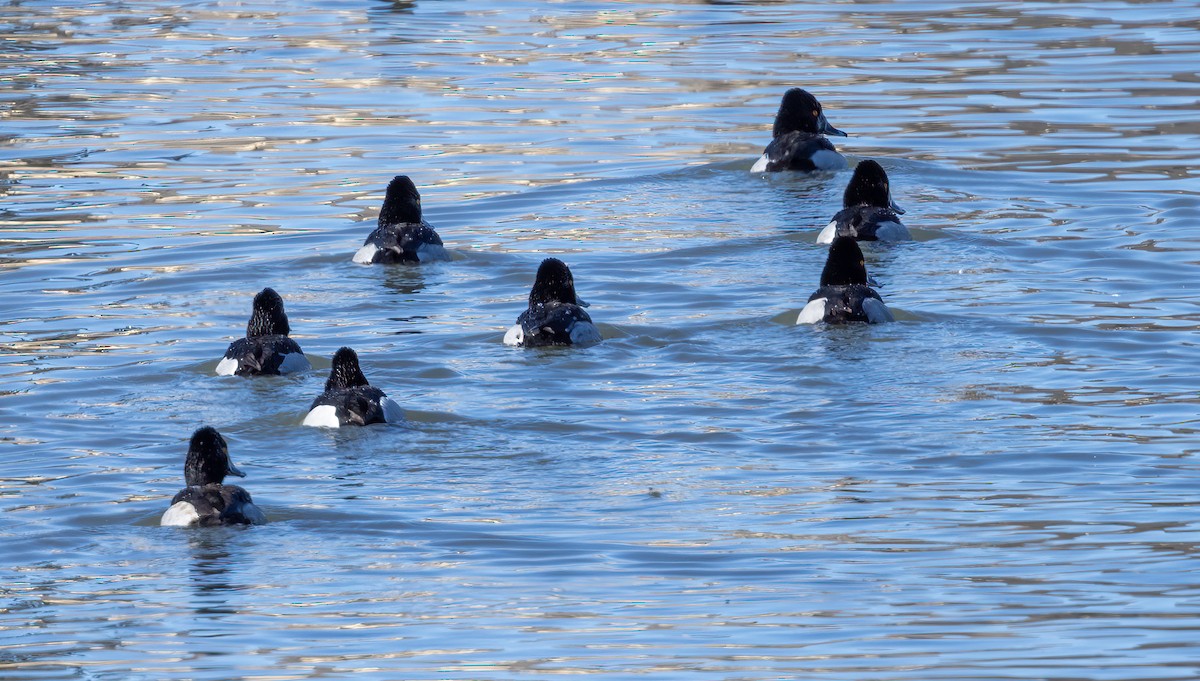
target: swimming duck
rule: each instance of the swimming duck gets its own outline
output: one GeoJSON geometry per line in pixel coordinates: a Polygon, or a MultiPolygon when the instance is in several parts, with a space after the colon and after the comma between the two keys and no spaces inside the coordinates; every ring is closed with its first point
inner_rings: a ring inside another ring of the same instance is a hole
{"type": "Polygon", "coordinates": [[[341,426],[362,425],[377,423],[395,423],[403,420],[403,410],[381,390],[370,385],[361,370],[356,352],[349,347],[342,347],[334,355],[330,374],[322,394],[314,400],[303,422],[305,426],[337,428],[341,426]]]}
{"type": "Polygon", "coordinates": [[[846,167],[846,160],[824,135],[849,136],[844,132],[835,128],[827,120],[817,99],[802,88],[792,88],[784,94],[773,127],[772,138],[761,158],[751,167],[751,172],[770,172],[786,170],[793,170],[809,172],[817,170],[839,170],[846,167]]]}
{"type": "Polygon", "coordinates": [[[796,324],[824,322],[829,323],[866,322],[875,323],[890,322],[894,319],[877,292],[868,285],[868,279],[862,252],[854,238],[839,235],[833,240],[821,275],[820,286],[810,297],[797,319],[796,324]]]}
{"type": "Polygon", "coordinates": [[[528,308],[519,315],[515,325],[506,332],[504,339],[506,345],[528,347],[595,343],[601,340],[600,333],[583,307],[588,306],[576,295],[571,272],[567,265],[557,258],[547,258],[540,263],[528,301],[528,308]]]}
{"type": "Polygon", "coordinates": [[[376,228],[366,239],[363,245],[353,256],[353,262],[361,264],[386,263],[400,263],[413,264],[435,260],[448,260],[449,256],[438,233],[422,218],[420,194],[408,176],[398,175],[388,185],[376,228]]]}
{"type": "Polygon", "coordinates": [[[206,426],[195,431],[191,439],[185,462],[184,472],[186,487],[174,496],[170,506],[161,518],[161,525],[181,527],[194,526],[212,526],[230,524],[262,524],[267,522],[266,516],[253,502],[249,493],[240,486],[222,484],[227,475],[246,476],[230,460],[227,443],[215,428],[206,426]]]}
{"type": "Polygon", "coordinates": [[[908,229],[901,223],[899,215],[906,212],[891,199],[889,179],[886,172],[876,161],[868,159],[860,162],[846,188],[843,198],[843,210],[839,211],[817,237],[817,243],[832,243],[835,236],[848,236],[860,241],[896,241],[912,239],[908,229]]]}
{"type": "Polygon", "coordinates": [[[245,376],[286,374],[310,369],[311,365],[298,344],[288,337],[290,327],[282,299],[276,291],[269,287],[264,289],[254,297],[251,317],[247,326],[246,337],[232,342],[216,368],[217,375],[236,375],[245,376]]]}

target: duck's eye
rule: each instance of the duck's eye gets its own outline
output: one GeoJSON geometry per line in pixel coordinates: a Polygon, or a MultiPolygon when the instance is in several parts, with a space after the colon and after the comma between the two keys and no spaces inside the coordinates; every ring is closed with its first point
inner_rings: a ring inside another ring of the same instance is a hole
{"type": "Polygon", "coordinates": [[[811,112],[813,117],[819,117],[819,110],[814,110],[811,112]]]}

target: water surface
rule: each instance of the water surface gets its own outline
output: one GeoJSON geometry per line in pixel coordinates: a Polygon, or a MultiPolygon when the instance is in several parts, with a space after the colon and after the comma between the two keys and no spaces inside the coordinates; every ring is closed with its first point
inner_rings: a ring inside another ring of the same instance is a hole
{"type": "Polygon", "coordinates": [[[495,8],[462,1],[149,2],[65,6],[37,0],[0,7],[3,128],[0,132],[0,677],[16,679],[543,678],[563,674],[690,679],[1190,679],[1200,677],[1196,340],[1200,321],[1197,177],[1200,9],[1188,2],[870,3],[509,2],[495,8]],[[848,174],[752,176],[782,91],[795,85],[817,92],[851,162],[875,157],[887,170],[915,241],[865,247],[868,266],[899,322],[878,327],[797,327],[790,324],[817,283],[825,252],[814,236],[838,208],[848,174]],[[207,423],[224,433],[269,526],[187,531],[156,526],[178,487],[188,436],[207,423]],[[549,254],[565,259],[607,340],[589,349],[512,350],[499,341],[522,308],[538,261],[549,254]],[[348,260],[371,227],[388,179],[410,174],[455,260],[422,268],[355,267],[348,260]],[[277,288],[315,370],[291,378],[221,379],[212,372],[227,344],[243,333],[254,291],[277,288]],[[408,422],[336,433],[298,426],[340,345],[356,347],[368,377],[407,408],[408,422]]]}

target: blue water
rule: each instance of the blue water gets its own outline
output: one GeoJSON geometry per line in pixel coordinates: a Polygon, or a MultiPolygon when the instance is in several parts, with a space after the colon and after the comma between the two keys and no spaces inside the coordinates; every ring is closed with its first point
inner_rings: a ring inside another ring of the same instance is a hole
{"type": "Polygon", "coordinates": [[[567,674],[666,679],[1192,679],[1200,677],[1197,331],[1200,321],[1198,6],[1185,2],[776,4],[765,3],[348,1],[57,4],[39,0],[0,7],[0,377],[0,679],[538,679],[567,674]],[[814,238],[838,208],[849,173],[752,175],[783,91],[795,85],[818,95],[851,163],[874,157],[887,169],[914,241],[865,245],[867,265],[898,323],[834,328],[791,325],[818,281],[826,250],[814,238]],[[202,424],[222,431],[268,526],[188,530],[157,526],[178,488],[189,434],[202,424]],[[547,254],[565,259],[606,340],[588,349],[517,350],[501,344],[547,254]],[[371,228],[389,178],[409,174],[454,260],[422,267],[355,267],[349,259],[371,228]],[[288,378],[218,378],[213,371],[228,342],[243,334],[254,292],[276,287],[315,370],[288,378]],[[340,345],[357,349],[366,375],[406,409],[405,424],[328,432],[299,426],[340,345]]]}

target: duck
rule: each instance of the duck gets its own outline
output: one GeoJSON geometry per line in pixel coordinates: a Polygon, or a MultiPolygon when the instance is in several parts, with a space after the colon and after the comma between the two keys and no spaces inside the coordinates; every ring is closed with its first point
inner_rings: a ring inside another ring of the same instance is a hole
{"type": "Polygon", "coordinates": [[[817,244],[830,244],[836,236],[848,236],[860,241],[899,241],[912,239],[910,233],[900,220],[899,215],[906,213],[891,198],[889,178],[879,162],[868,159],[858,164],[846,188],[843,198],[843,208],[818,235],[817,244]]]}
{"type": "Polygon", "coordinates": [[[242,487],[222,483],[227,475],[245,477],[244,473],[235,466],[229,456],[227,443],[218,431],[209,425],[196,430],[191,438],[184,466],[185,488],[175,495],[160,521],[161,526],[180,527],[263,524],[267,522],[265,514],[253,502],[250,494],[242,487]]]}
{"type": "Polygon", "coordinates": [[[303,422],[304,426],[336,428],[344,426],[360,426],[377,423],[397,423],[403,420],[403,410],[379,388],[371,386],[361,370],[357,353],[349,347],[342,347],[333,355],[331,371],[322,394],[314,399],[303,422]]]}
{"type": "Polygon", "coordinates": [[[846,133],[832,126],[827,120],[817,99],[803,88],[791,88],[784,94],[774,122],[772,137],[761,158],[752,166],[751,171],[756,173],[789,170],[809,172],[820,170],[827,171],[841,170],[847,167],[847,161],[824,135],[847,137],[846,133]]]}
{"type": "Polygon", "coordinates": [[[540,263],[528,300],[528,308],[517,317],[516,324],[506,332],[503,342],[508,346],[529,347],[560,345],[580,345],[598,342],[602,339],[599,331],[584,308],[589,305],[577,296],[569,267],[562,261],[556,258],[546,258],[540,263]]]}
{"type": "Polygon", "coordinates": [[[839,236],[833,240],[821,275],[820,286],[811,296],[796,320],[796,324],[809,324],[823,322],[830,324],[853,322],[881,323],[895,320],[877,292],[870,287],[862,251],[853,237],[839,236]]]}
{"type": "Polygon", "coordinates": [[[353,258],[353,262],[361,264],[388,263],[414,264],[438,260],[450,260],[449,256],[438,233],[423,219],[420,194],[411,179],[404,175],[398,175],[391,180],[386,190],[376,229],[371,232],[353,258]]]}
{"type": "Polygon", "coordinates": [[[298,343],[289,337],[290,327],[282,299],[274,289],[267,287],[255,295],[245,337],[230,344],[215,370],[218,375],[229,376],[281,375],[308,370],[312,367],[298,343]]]}

